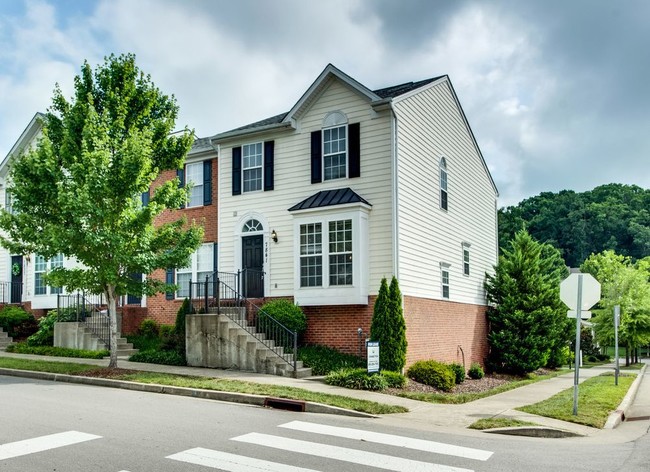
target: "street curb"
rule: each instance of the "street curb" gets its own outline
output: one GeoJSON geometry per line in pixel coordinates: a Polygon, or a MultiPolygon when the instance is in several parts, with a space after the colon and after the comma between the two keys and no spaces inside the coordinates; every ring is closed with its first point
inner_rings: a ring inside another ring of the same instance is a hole
{"type": "Polygon", "coordinates": [[[636,378],[619,406],[615,411],[610,414],[603,429],[615,429],[620,423],[624,421],[627,413],[635,398],[647,366],[647,364],[645,364],[640,370],[636,378]]]}
{"type": "Polygon", "coordinates": [[[556,438],[579,437],[584,437],[581,434],[569,431],[552,428],[541,426],[527,426],[525,427],[511,427],[495,428],[484,430],[482,432],[493,434],[500,434],[516,436],[520,436],[544,438],[556,438]]]}
{"type": "MultiPolygon", "coordinates": [[[[272,397],[259,395],[182,387],[171,386],[156,384],[149,384],[120,380],[43,372],[4,368],[0,368],[0,375],[4,375],[41,380],[117,388],[135,391],[182,396],[250,405],[264,407],[267,399],[272,397]]],[[[305,412],[313,413],[330,414],[364,418],[377,418],[376,415],[313,402],[305,401],[305,412]]]]}

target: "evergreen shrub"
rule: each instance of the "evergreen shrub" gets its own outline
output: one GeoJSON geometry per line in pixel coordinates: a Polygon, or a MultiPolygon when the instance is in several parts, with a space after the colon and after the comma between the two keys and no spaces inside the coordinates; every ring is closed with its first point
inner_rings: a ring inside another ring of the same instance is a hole
{"type": "Polygon", "coordinates": [[[476,363],[472,363],[468,372],[468,376],[472,379],[478,380],[484,377],[484,371],[481,365],[480,364],[475,362],[476,363]]]}
{"type": "Polygon", "coordinates": [[[457,384],[461,384],[465,379],[465,375],[466,375],[464,367],[458,363],[452,363],[448,365],[454,373],[455,377],[455,383],[457,384]]]}
{"type": "Polygon", "coordinates": [[[16,306],[7,305],[0,310],[0,326],[11,338],[23,338],[32,334],[37,330],[37,324],[33,315],[16,306]]]}
{"type": "Polygon", "coordinates": [[[363,390],[380,391],[386,389],[388,385],[386,378],[379,374],[369,374],[366,369],[360,368],[353,369],[349,368],[345,368],[330,372],[325,379],[326,384],[352,389],[363,390]]]}
{"type": "Polygon", "coordinates": [[[427,360],[425,361],[418,361],[409,367],[407,372],[407,376],[415,381],[431,386],[443,391],[449,391],[455,386],[455,375],[450,366],[434,360],[427,360]]]}
{"type": "Polygon", "coordinates": [[[331,347],[319,345],[312,345],[299,348],[298,358],[303,362],[305,366],[310,367],[313,375],[326,375],[333,371],[345,368],[359,368],[365,366],[365,361],[359,357],[349,354],[343,353],[331,347]]]}

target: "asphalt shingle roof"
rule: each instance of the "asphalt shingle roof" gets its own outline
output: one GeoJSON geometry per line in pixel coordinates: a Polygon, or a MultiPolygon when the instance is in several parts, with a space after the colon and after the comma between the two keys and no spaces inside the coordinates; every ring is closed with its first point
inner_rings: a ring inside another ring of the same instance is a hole
{"type": "Polygon", "coordinates": [[[353,203],[363,203],[372,206],[372,205],[348,187],[347,188],[320,191],[288,209],[290,211],[319,208],[329,206],[339,205],[353,203]]]}

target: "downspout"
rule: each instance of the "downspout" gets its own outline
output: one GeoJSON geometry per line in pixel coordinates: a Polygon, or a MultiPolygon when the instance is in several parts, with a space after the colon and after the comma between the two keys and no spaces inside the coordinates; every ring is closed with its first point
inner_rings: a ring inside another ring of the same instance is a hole
{"type": "Polygon", "coordinates": [[[398,202],[398,173],[399,169],[398,165],[397,140],[397,118],[392,103],[390,108],[392,117],[391,124],[391,148],[392,192],[392,236],[393,242],[392,246],[393,258],[393,274],[399,281],[399,244],[398,211],[399,207],[398,202]]]}

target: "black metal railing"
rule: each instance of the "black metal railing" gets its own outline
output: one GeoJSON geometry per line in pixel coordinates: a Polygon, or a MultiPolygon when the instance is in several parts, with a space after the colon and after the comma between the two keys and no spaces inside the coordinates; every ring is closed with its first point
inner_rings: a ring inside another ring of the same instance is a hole
{"type": "MultiPolygon", "coordinates": [[[[260,298],[255,291],[255,297],[245,297],[242,290],[249,287],[247,283],[248,269],[236,273],[216,272],[201,282],[190,282],[189,289],[192,311],[196,313],[214,313],[225,315],[248,332],[262,344],[291,366],[295,372],[297,370],[298,334],[285,326],[250,300],[252,298],[260,298]]],[[[263,272],[252,270],[253,274],[248,280],[263,284],[263,272]]]]}
{"type": "Polygon", "coordinates": [[[21,281],[20,283],[14,282],[0,282],[0,303],[4,304],[15,303],[22,303],[23,284],[21,281]]]}
{"type": "Polygon", "coordinates": [[[89,330],[93,334],[110,348],[110,327],[108,309],[104,295],[97,295],[82,293],[67,295],[59,294],[57,297],[57,312],[59,316],[59,321],[82,322],[89,330]]]}

